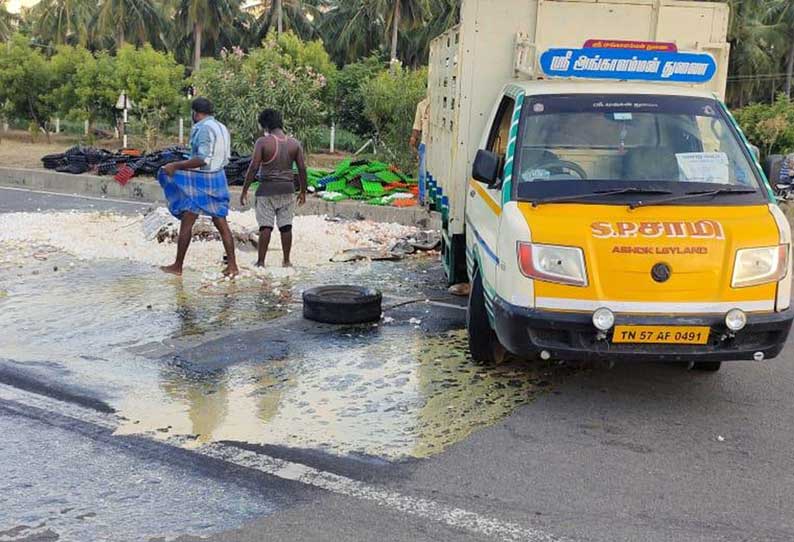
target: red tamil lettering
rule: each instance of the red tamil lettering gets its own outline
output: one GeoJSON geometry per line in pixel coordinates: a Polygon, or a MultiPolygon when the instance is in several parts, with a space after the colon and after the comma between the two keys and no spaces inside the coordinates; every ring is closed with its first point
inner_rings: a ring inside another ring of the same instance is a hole
{"type": "Polygon", "coordinates": [[[683,223],[679,222],[665,222],[663,223],[665,234],[666,232],[667,237],[675,238],[686,237],[686,232],[683,223]]]}
{"type": "Polygon", "coordinates": [[[660,237],[664,232],[661,224],[657,222],[644,222],[639,225],[639,233],[645,237],[652,238],[660,237]]]}
{"type": "Polygon", "coordinates": [[[600,222],[596,222],[591,224],[591,231],[593,236],[597,238],[606,238],[613,237],[614,233],[612,227],[610,223],[600,222]]]}
{"type": "Polygon", "coordinates": [[[637,224],[628,222],[617,222],[617,235],[621,237],[635,237],[637,232],[638,228],[637,224]]]}

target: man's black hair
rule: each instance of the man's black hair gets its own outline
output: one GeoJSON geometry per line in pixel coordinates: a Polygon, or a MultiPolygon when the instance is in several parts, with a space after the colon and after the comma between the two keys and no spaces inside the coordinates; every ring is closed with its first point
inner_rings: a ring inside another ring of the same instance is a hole
{"type": "Polygon", "coordinates": [[[213,103],[208,99],[203,97],[197,97],[191,102],[191,107],[194,112],[208,115],[212,115],[214,111],[213,103]]]}
{"type": "Polygon", "coordinates": [[[264,109],[259,115],[258,120],[261,127],[266,130],[271,131],[277,129],[284,129],[282,113],[273,109],[264,109]]]}

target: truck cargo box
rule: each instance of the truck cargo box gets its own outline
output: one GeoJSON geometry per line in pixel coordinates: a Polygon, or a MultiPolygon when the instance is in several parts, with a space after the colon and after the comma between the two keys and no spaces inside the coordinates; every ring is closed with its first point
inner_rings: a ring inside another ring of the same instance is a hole
{"type": "MultiPolygon", "coordinates": [[[[466,188],[475,154],[482,141],[484,129],[496,106],[501,89],[512,80],[547,78],[539,67],[539,56],[546,50],[563,47],[581,48],[589,40],[627,40],[674,44],[679,51],[705,52],[713,56],[716,63],[716,75],[701,87],[723,97],[726,88],[729,48],[726,38],[729,20],[729,6],[718,2],[666,0],[464,0],[461,9],[461,23],[433,41],[431,45],[428,89],[431,111],[430,132],[427,141],[427,172],[447,203],[444,211],[446,239],[464,233],[464,212],[466,188]]],[[[681,84],[665,82],[659,85],[681,84]]],[[[588,80],[577,80],[586,85],[588,80]]]]}

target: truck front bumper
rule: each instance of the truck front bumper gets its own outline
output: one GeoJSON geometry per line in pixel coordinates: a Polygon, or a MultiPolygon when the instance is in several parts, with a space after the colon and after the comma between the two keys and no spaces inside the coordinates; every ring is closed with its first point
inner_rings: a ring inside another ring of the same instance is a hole
{"type": "Polygon", "coordinates": [[[614,361],[651,361],[688,362],[752,360],[761,352],[766,360],[780,355],[794,320],[794,308],[780,313],[749,314],[746,328],[734,334],[730,334],[724,323],[724,315],[695,315],[661,316],[616,314],[616,325],[687,326],[708,326],[711,330],[708,343],[704,345],[648,344],[612,344],[612,333],[600,334],[593,325],[592,314],[529,309],[512,305],[498,298],[494,301],[495,330],[500,341],[507,350],[520,357],[537,357],[543,351],[548,352],[552,359],[575,361],[599,360],[614,361]]]}

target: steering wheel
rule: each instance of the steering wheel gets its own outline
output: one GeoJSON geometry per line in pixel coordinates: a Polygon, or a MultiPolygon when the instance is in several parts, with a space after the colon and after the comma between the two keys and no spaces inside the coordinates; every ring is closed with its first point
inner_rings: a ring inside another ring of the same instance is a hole
{"type": "Polygon", "coordinates": [[[581,180],[587,180],[587,174],[583,168],[577,163],[565,160],[555,159],[551,160],[548,160],[540,164],[533,167],[533,169],[545,169],[549,170],[555,168],[575,173],[581,180]]]}

